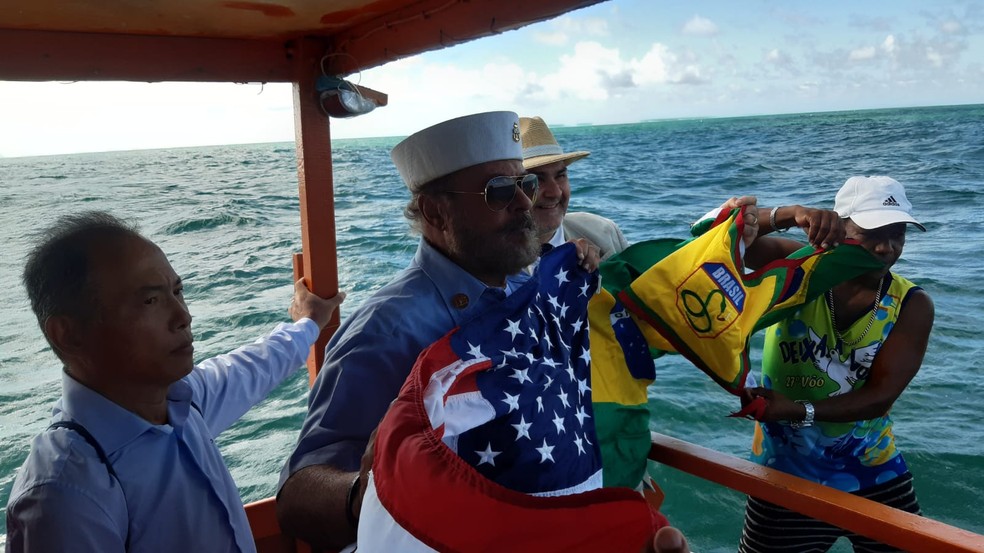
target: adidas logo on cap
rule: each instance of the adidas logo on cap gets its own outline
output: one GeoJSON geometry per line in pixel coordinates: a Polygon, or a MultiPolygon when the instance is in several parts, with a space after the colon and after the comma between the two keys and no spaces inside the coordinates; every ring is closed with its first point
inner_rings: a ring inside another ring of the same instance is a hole
{"type": "Polygon", "coordinates": [[[900,205],[893,196],[889,196],[882,204],[884,206],[900,207],[900,205]]]}

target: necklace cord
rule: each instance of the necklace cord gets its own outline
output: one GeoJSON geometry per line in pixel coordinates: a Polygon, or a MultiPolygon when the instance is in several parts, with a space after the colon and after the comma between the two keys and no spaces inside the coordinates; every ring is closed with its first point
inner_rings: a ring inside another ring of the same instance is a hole
{"type": "Polygon", "coordinates": [[[857,339],[850,342],[845,341],[837,325],[834,307],[833,294],[832,290],[828,290],[825,295],[827,300],[828,307],[834,332],[838,340],[844,347],[849,348],[859,344],[866,336],[872,327],[880,304],[885,277],[879,281],[875,296],[874,305],[868,318],[867,324],[864,330],[857,339]]]}

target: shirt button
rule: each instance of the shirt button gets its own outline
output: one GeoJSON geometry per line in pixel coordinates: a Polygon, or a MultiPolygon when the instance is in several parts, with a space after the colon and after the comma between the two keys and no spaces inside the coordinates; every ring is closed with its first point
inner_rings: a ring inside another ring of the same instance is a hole
{"type": "Polygon", "coordinates": [[[469,304],[469,299],[467,295],[459,293],[460,294],[455,294],[452,298],[452,304],[455,308],[460,309],[466,308],[469,304]]]}

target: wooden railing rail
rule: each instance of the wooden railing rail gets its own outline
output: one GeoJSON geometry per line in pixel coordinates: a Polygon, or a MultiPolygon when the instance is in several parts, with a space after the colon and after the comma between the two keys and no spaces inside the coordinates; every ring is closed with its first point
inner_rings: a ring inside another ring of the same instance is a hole
{"type": "Polygon", "coordinates": [[[658,433],[652,433],[652,445],[649,457],[660,463],[766,501],[773,503],[907,551],[918,553],[979,553],[984,551],[984,536],[977,534],[928,518],[901,511],[857,496],[818,484],[726,454],[658,433]]]}
{"type": "MultiPolygon", "coordinates": [[[[650,459],[698,477],[788,508],[848,530],[914,553],[984,553],[984,536],[928,518],[901,511],[857,496],[818,484],[726,454],[658,433],[652,433],[650,459]]],[[[245,505],[258,553],[311,553],[305,543],[284,537],[277,522],[274,499],[270,498],[245,505]]]]}

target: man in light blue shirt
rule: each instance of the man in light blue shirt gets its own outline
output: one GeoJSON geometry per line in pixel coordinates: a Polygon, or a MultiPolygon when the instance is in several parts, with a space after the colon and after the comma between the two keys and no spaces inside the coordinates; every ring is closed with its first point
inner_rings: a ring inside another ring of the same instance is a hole
{"type": "Polygon", "coordinates": [[[7,510],[8,552],[120,552],[125,551],[252,552],[256,549],[236,486],[213,440],[303,363],[311,346],[344,295],[326,301],[308,292],[302,282],[297,282],[289,313],[296,323],[278,325],[269,335],[230,353],[194,365],[190,315],[183,299],[181,280],[158,247],[115,218],[103,213],[88,213],[64,218],[51,228],[29,256],[23,279],[45,337],[64,364],[63,395],[54,408],[53,424],[34,439],[30,453],[15,480],[7,510]]]}

